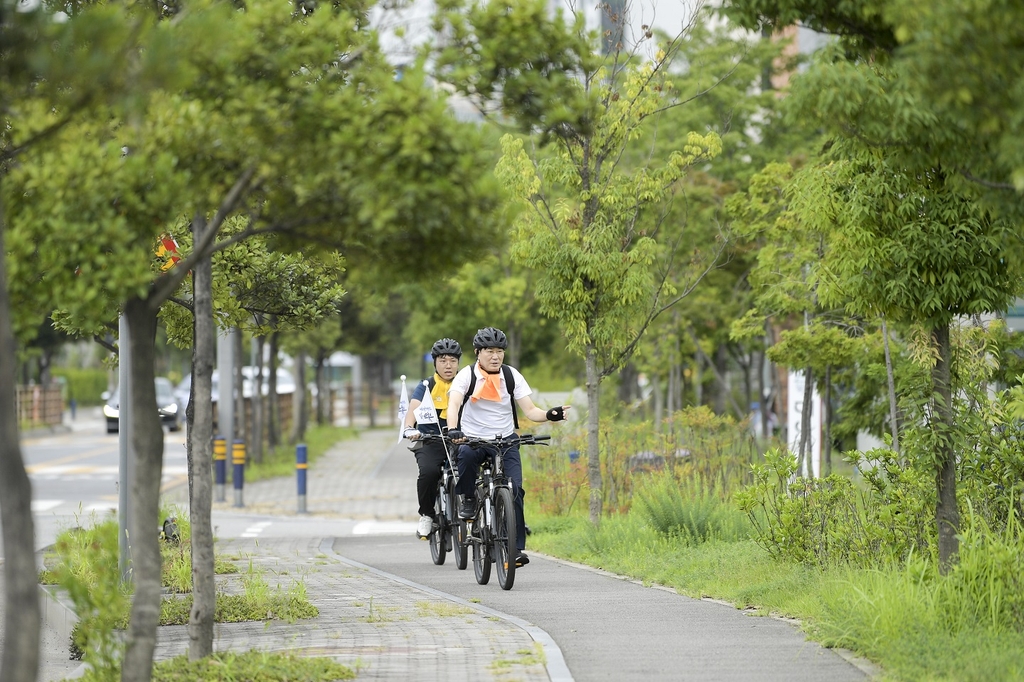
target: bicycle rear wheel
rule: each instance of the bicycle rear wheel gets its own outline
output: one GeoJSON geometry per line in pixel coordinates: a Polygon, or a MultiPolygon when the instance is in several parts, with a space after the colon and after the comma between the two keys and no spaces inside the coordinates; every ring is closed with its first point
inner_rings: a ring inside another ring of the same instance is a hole
{"type": "Polygon", "coordinates": [[[454,523],[453,532],[453,548],[456,566],[460,570],[465,570],[468,564],[468,549],[467,526],[465,521],[461,519],[456,519],[454,523]]]}
{"type": "Polygon", "coordinates": [[[486,525],[483,505],[481,505],[473,524],[475,532],[479,534],[479,541],[473,541],[473,554],[474,572],[478,584],[483,585],[489,582],[492,561],[490,532],[486,525]]]}
{"type": "Polygon", "coordinates": [[[445,514],[441,500],[441,496],[447,494],[443,486],[439,484],[438,492],[435,502],[435,521],[437,528],[429,535],[429,541],[432,559],[435,565],[444,565],[446,558],[448,538],[446,536],[450,531],[450,526],[445,514]]]}
{"type": "Polygon", "coordinates": [[[493,538],[494,556],[499,584],[505,590],[511,590],[515,580],[517,548],[515,513],[513,499],[511,492],[507,487],[497,488],[495,500],[493,538]]]}

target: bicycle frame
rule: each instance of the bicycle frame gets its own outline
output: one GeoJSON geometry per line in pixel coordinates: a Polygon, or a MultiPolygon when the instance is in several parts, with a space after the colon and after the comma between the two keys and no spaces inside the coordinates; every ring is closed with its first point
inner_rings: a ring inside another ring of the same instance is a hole
{"type": "Polygon", "coordinates": [[[466,541],[474,548],[474,571],[479,584],[487,584],[492,560],[498,564],[499,581],[503,589],[510,590],[514,582],[516,549],[515,492],[512,481],[508,479],[503,470],[503,459],[512,448],[521,445],[533,445],[549,439],[549,436],[523,436],[513,435],[509,437],[497,437],[493,440],[477,439],[466,439],[465,444],[471,447],[485,449],[489,455],[481,463],[476,484],[476,495],[479,501],[477,518],[472,522],[466,541]],[[495,512],[500,497],[504,514],[498,516],[495,512]]]}

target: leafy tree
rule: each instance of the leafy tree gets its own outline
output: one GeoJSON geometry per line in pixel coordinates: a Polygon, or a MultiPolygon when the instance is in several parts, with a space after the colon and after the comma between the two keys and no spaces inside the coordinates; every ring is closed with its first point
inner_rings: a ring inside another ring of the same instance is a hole
{"type": "Polygon", "coordinates": [[[969,182],[978,171],[964,166],[964,160],[1006,178],[1005,156],[994,155],[990,129],[964,124],[946,98],[934,107],[925,95],[942,89],[923,83],[913,55],[919,45],[896,50],[898,43],[915,35],[929,44],[928,28],[918,33],[917,19],[930,29],[946,25],[953,15],[945,5],[939,25],[923,18],[924,6],[915,0],[893,3],[863,0],[837,4],[816,0],[728,0],[725,10],[747,27],[777,28],[798,22],[839,36],[838,44],[795,82],[794,104],[828,130],[834,140],[826,163],[806,175],[804,216],[838,231],[831,268],[835,274],[822,298],[848,301],[847,308],[923,325],[930,335],[935,356],[931,374],[937,498],[936,509],[940,567],[946,571],[957,552],[958,511],[950,375],[950,322],[956,315],[1003,311],[1019,288],[1019,248],[1005,238],[1008,226],[973,202],[978,189],[969,182]]]}
{"type": "Polygon", "coordinates": [[[678,253],[667,245],[659,245],[659,220],[674,186],[694,162],[714,156],[720,148],[718,135],[691,134],[686,145],[666,161],[638,169],[625,169],[618,163],[624,150],[636,139],[643,124],[665,107],[675,103],[666,71],[667,53],[662,51],[654,61],[642,65],[619,51],[604,64],[582,31],[582,21],[577,15],[574,29],[567,31],[560,17],[549,21],[542,2],[511,6],[495,3],[471,11],[470,22],[476,33],[469,36],[458,23],[455,43],[477,56],[466,92],[488,95],[502,83],[502,108],[529,125],[537,125],[552,144],[551,154],[528,154],[522,140],[508,135],[502,139],[503,157],[496,172],[521,211],[514,226],[512,260],[537,270],[537,298],[543,312],[559,320],[570,348],[585,359],[588,397],[588,446],[591,520],[599,523],[603,499],[598,436],[599,382],[626,362],[652,319],[685,295],[708,263],[699,263],[690,284],[679,291],[666,283],[666,272],[678,253]],[[535,59],[515,53],[522,47],[507,39],[528,24],[536,27],[521,44],[544,40],[535,59]],[[553,89],[566,94],[560,106],[544,99],[553,89]],[[528,68],[506,69],[509,63],[529,64],[528,68]]]}
{"type": "MultiPolygon", "coordinates": [[[[494,203],[472,147],[475,136],[448,116],[443,99],[430,92],[414,69],[397,82],[360,25],[360,8],[293,15],[287,6],[251,2],[243,13],[220,5],[183,9],[173,21],[159,24],[160,43],[189,48],[181,58],[166,61],[191,79],[175,96],[163,92],[145,100],[146,114],[124,127],[112,115],[97,119],[87,134],[62,137],[61,168],[55,155],[41,158],[22,178],[23,186],[16,213],[24,245],[51,243],[33,227],[50,226],[54,240],[72,241],[74,249],[49,250],[35,280],[63,295],[52,303],[83,323],[104,319],[105,300],[120,299],[132,333],[133,442],[139,461],[132,490],[135,513],[131,530],[136,588],[124,667],[125,679],[146,679],[151,667],[159,593],[159,557],[155,534],[162,438],[152,393],[152,346],[157,316],[164,302],[174,296],[188,271],[209,255],[259,231],[286,231],[293,244],[308,240],[345,249],[372,262],[420,263],[424,247],[442,233],[454,237],[459,248],[433,251],[432,265],[446,266],[487,242],[488,234],[476,225],[494,203]],[[164,272],[151,266],[154,239],[183,213],[202,226],[203,240],[176,266],[164,272]],[[249,221],[244,231],[216,242],[227,217],[243,206],[249,221]],[[40,202],[38,192],[56,180],[64,186],[61,202],[40,202]]],[[[207,461],[205,452],[193,452],[196,461],[207,461]]]]}
{"type": "Polygon", "coordinates": [[[145,17],[134,17],[125,6],[112,6],[79,13],[74,5],[63,8],[76,14],[72,21],[64,11],[55,11],[38,3],[18,3],[8,0],[0,2],[0,161],[0,406],[0,514],[4,518],[5,580],[5,638],[0,678],[16,682],[35,679],[38,671],[39,631],[40,620],[34,560],[34,531],[30,509],[31,489],[20,452],[15,404],[16,330],[36,329],[49,312],[12,305],[8,287],[19,275],[6,255],[13,242],[9,222],[10,200],[19,193],[11,188],[10,177],[27,153],[47,146],[51,139],[95,106],[110,102],[131,105],[132,101],[124,97],[127,92],[140,92],[166,81],[167,74],[153,66],[174,60],[163,46],[155,46],[146,54],[152,61],[140,58],[139,48],[152,27],[145,17]]]}

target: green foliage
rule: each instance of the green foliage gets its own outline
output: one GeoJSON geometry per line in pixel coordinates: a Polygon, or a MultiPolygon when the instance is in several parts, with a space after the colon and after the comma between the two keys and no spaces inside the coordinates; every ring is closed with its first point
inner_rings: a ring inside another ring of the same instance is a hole
{"type": "Polygon", "coordinates": [[[661,534],[669,537],[678,538],[685,543],[696,544],[713,540],[735,541],[745,536],[745,519],[736,509],[723,500],[723,492],[719,484],[711,485],[699,476],[679,480],[671,474],[662,473],[653,475],[637,488],[635,495],[638,509],[651,526],[661,534]]]}
{"type": "MultiPolygon", "coordinates": [[[[258,621],[275,619],[293,623],[299,619],[315,618],[319,613],[318,609],[309,601],[304,583],[295,582],[285,591],[272,589],[261,573],[251,567],[241,575],[242,594],[217,593],[214,617],[215,622],[237,622],[258,621]]],[[[192,604],[191,594],[183,597],[173,597],[162,600],[160,621],[161,625],[182,625],[188,623],[192,604]]]]}
{"type": "MultiPolygon", "coordinates": [[[[263,463],[249,462],[246,467],[245,480],[250,482],[282,476],[295,476],[295,446],[281,445],[265,453],[263,463]]],[[[307,462],[311,465],[339,441],[354,437],[358,431],[348,427],[337,427],[329,425],[314,425],[306,431],[304,441],[307,447],[307,462]]]]}
{"type": "Polygon", "coordinates": [[[947,324],[954,316],[1004,311],[1021,285],[1021,274],[1010,270],[1011,257],[1007,250],[1007,223],[993,219],[972,200],[954,188],[940,169],[925,173],[905,169],[878,155],[858,152],[838,143],[833,149],[854,158],[807,171],[801,185],[806,216],[818,222],[822,230],[834,227],[825,266],[830,276],[823,281],[821,300],[845,307],[848,312],[868,316],[880,313],[891,319],[911,321],[927,325],[947,324]]]}
{"type": "Polygon", "coordinates": [[[101,394],[107,389],[108,373],[106,369],[81,369],[68,367],[62,368],[58,367],[51,370],[52,377],[64,377],[66,384],[66,400],[76,399],[78,407],[101,405],[102,401],[101,394]]]}
{"type": "Polygon", "coordinates": [[[459,91],[484,105],[497,100],[500,111],[514,118],[524,131],[536,127],[546,134],[564,126],[586,130],[595,116],[598,95],[578,88],[577,75],[593,71],[596,59],[591,49],[594,37],[586,34],[584,14],[576,12],[568,21],[559,7],[551,18],[548,4],[542,0],[515,2],[463,2],[459,0],[439,1],[435,29],[447,38],[436,60],[443,78],[459,91]]]}
{"type": "MultiPolygon", "coordinates": [[[[161,551],[161,584],[172,593],[179,594],[190,593],[192,589],[191,532],[191,524],[189,518],[181,514],[179,509],[162,513],[161,518],[172,517],[178,529],[178,541],[162,536],[161,551]]],[[[214,560],[214,574],[223,575],[237,572],[237,567],[231,562],[216,554],[214,560]]]]}
{"type": "Polygon", "coordinates": [[[236,680],[245,680],[249,682],[287,682],[291,680],[302,680],[313,682],[353,679],[357,676],[354,670],[325,657],[309,657],[290,654],[251,651],[243,653],[220,652],[196,661],[190,661],[184,656],[156,663],[153,670],[153,682],[191,682],[198,679],[207,682],[232,682],[236,680]]]}
{"type": "MultiPolygon", "coordinates": [[[[650,421],[631,423],[609,421],[601,425],[600,434],[602,476],[605,482],[603,503],[608,514],[629,510],[634,500],[635,483],[639,475],[661,470],[681,481],[689,480],[714,481],[724,496],[750,482],[750,465],[758,459],[756,442],[747,429],[729,417],[716,415],[706,406],[682,410],[666,418],[659,432],[650,421]]],[[[576,432],[558,438],[550,447],[532,448],[522,456],[530,471],[531,489],[544,513],[570,514],[580,496],[588,487],[587,470],[586,433],[576,432]]]]}
{"type": "Polygon", "coordinates": [[[54,548],[59,560],[50,570],[58,585],[66,591],[73,605],[78,619],[71,636],[71,652],[88,663],[93,671],[103,679],[113,679],[119,669],[124,645],[122,639],[115,632],[127,616],[130,605],[130,594],[120,580],[118,549],[118,526],[116,518],[94,524],[87,528],[74,528],[61,532],[56,539],[54,548]]]}
{"type": "Polygon", "coordinates": [[[915,552],[928,552],[934,545],[934,531],[928,535],[934,502],[932,477],[901,466],[890,450],[877,450],[864,454],[863,459],[855,452],[853,461],[866,468],[862,471],[869,486],[867,491],[860,491],[850,479],[834,474],[822,479],[796,478],[796,458],[786,450],[772,449],[765,453],[765,463],[753,465],[755,483],[737,494],[735,499],[741,510],[747,513],[755,529],[755,539],[771,556],[823,567],[844,564],[875,566],[901,561],[915,552]]]}

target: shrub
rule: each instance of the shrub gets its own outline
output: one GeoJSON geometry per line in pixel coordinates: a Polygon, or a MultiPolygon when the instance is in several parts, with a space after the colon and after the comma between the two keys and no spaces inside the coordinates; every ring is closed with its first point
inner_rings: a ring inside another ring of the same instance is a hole
{"type": "Polygon", "coordinates": [[[864,566],[903,561],[914,552],[926,552],[935,545],[933,535],[934,483],[928,475],[901,465],[892,451],[881,449],[865,454],[851,452],[850,461],[863,466],[868,458],[874,466],[863,469],[868,490],[859,490],[850,479],[834,474],[822,479],[796,478],[796,458],[786,450],[772,449],[765,454],[765,463],[752,466],[755,482],[736,495],[736,502],[749,517],[755,530],[755,540],[773,556],[821,566],[849,563],[864,566]]]}
{"type": "Polygon", "coordinates": [[[103,369],[53,368],[51,374],[55,377],[63,377],[66,382],[66,400],[75,399],[78,406],[90,406],[101,405],[103,401],[100,395],[107,389],[108,379],[108,371],[103,369]]]}
{"type": "Polygon", "coordinates": [[[714,539],[733,541],[746,535],[746,524],[743,515],[723,499],[721,485],[709,486],[699,475],[678,481],[670,471],[651,476],[637,492],[635,508],[655,530],[666,537],[679,538],[689,544],[697,544],[714,539]]]}

